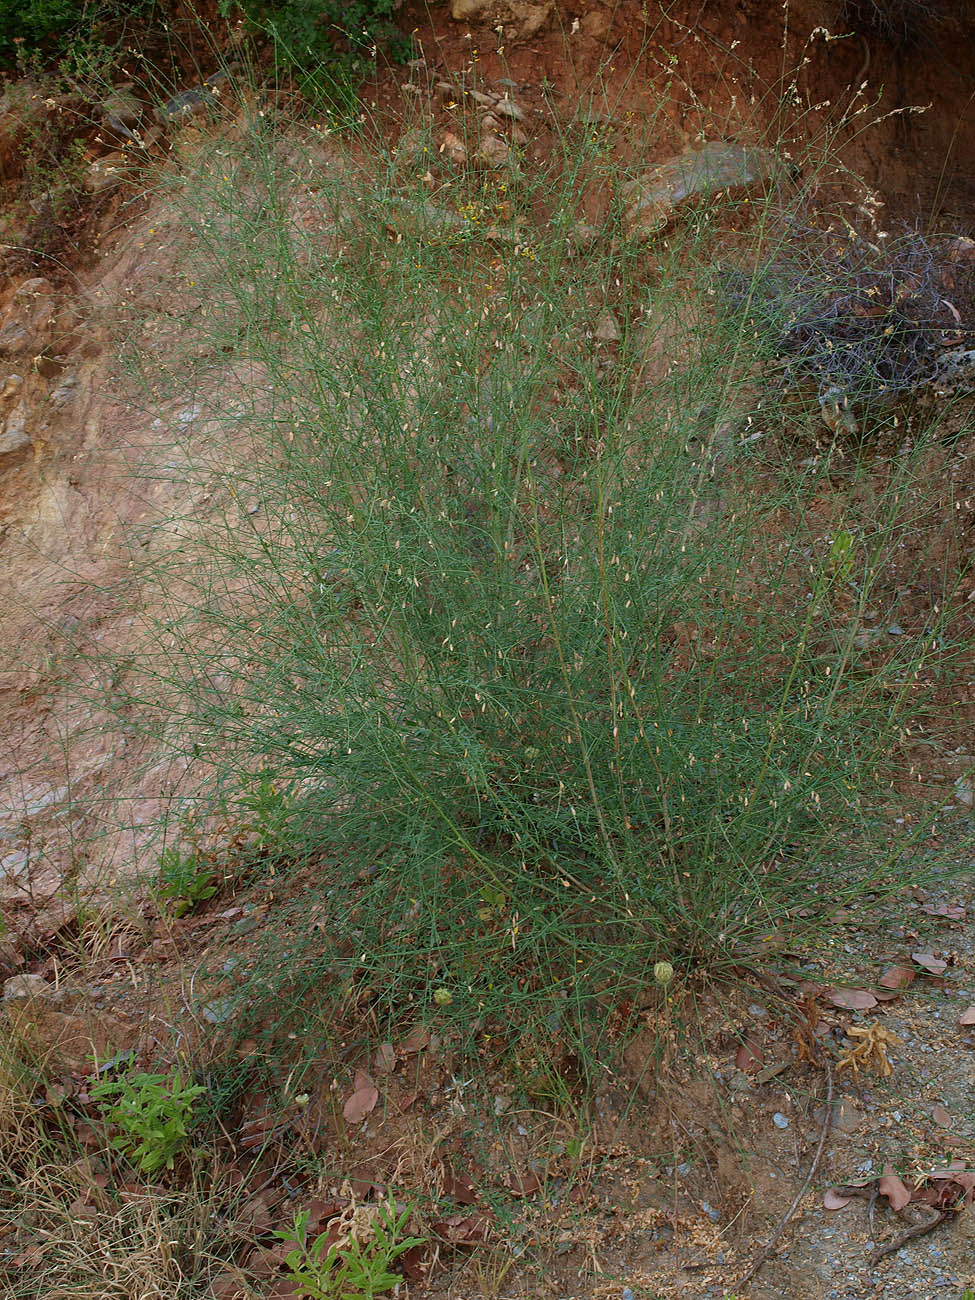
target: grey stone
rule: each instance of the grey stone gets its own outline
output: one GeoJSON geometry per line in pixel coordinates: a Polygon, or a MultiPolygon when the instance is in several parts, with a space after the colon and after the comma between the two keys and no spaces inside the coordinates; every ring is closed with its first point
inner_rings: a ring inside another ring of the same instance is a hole
{"type": "Polygon", "coordinates": [[[597,320],[594,331],[594,337],[598,340],[605,343],[615,343],[620,341],[621,333],[614,314],[607,310],[597,320]]]}
{"type": "Polygon", "coordinates": [[[622,195],[626,208],[626,226],[632,236],[645,236],[664,229],[680,205],[689,200],[722,190],[740,190],[769,179],[775,172],[776,158],[771,151],[758,147],[712,142],[659,165],[644,175],[624,185],[622,195]]]}
{"type": "Polygon", "coordinates": [[[29,1000],[40,999],[55,1003],[63,1000],[63,993],[38,974],[18,974],[7,979],[3,985],[3,1002],[25,999],[29,1000]]]}
{"type": "Polygon", "coordinates": [[[26,431],[26,412],[23,405],[18,405],[8,418],[0,436],[0,471],[8,470],[22,463],[27,459],[32,447],[31,440],[26,431]]]}

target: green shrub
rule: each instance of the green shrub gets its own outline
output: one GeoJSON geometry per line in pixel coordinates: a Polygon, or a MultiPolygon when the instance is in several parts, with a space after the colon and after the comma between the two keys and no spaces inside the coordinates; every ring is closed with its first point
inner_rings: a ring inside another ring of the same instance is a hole
{"type": "Polygon", "coordinates": [[[324,65],[334,64],[338,61],[363,64],[372,59],[378,45],[384,47],[394,59],[405,58],[410,45],[393,23],[393,16],[402,0],[286,0],[276,3],[263,0],[220,0],[220,11],[224,18],[242,10],[255,27],[273,37],[277,54],[288,62],[313,74],[324,65]]]}
{"type": "Polygon", "coordinates": [[[83,0],[0,0],[0,64],[12,61],[19,48],[26,53],[54,46],[65,33],[81,25],[91,7],[83,0]]]}
{"type": "MultiPolygon", "coordinates": [[[[125,715],[215,766],[200,800],[232,796],[256,769],[290,792],[290,813],[276,831],[288,862],[314,865],[262,934],[236,1028],[302,1022],[309,1055],[332,1007],[362,1001],[379,1020],[426,1020],[497,1041],[532,1028],[597,1055],[618,1004],[639,997],[661,960],[674,967],[673,996],[698,972],[720,976],[760,958],[770,935],[816,932],[837,905],[902,880],[879,832],[905,709],[919,709],[921,681],[935,681],[947,652],[940,624],[890,641],[876,665],[857,643],[864,611],[895,599],[888,565],[908,533],[926,439],[890,463],[881,487],[842,495],[830,526],[808,508],[821,490],[820,467],[776,441],[752,377],[770,345],[744,313],[716,313],[714,261],[736,258],[716,204],[647,250],[622,238],[611,212],[583,256],[573,253],[580,189],[617,171],[597,138],[573,139],[551,165],[451,174],[419,133],[410,156],[332,157],[305,187],[291,161],[257,135],[182,180],[187,273],[208,303],[179,354],[134,357],[165,421],[192,397],[207,417],[207,440],[158,448],[156,463],[174,462],[227,509],[197,537],[138,571],[137,601],[150,582],[159,620],[148,620],[144,675],[132,669],[125,715]]],[[[749,238],[757,266],[787,228],[767,205],[749,238]]],[[[868,479],[866,460],[847,471],[868,479]]]]}

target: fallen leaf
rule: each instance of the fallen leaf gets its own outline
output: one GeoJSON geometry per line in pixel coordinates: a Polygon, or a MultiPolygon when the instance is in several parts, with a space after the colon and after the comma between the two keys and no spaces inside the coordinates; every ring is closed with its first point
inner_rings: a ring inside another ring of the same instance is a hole
{"type": "Polygon", "coordinates": [[[915,977],[914,969],[901,965],[891,966],[880,978],[878,984],[884,989],[897,990],[908,987],[913,981],[915,977]]]}
{"type": "Polygon", "coordinates": [[[748,1037],[739,1047],[735,1060],[736,1068],[746,1073],[753,1073],[762,1067],[762,1055],[761,1044],[754,1038],[748,1037]]]}
{"type": "Polygon", "coordinates": [[[879,1180],[877,1186],[880,1193],[888,1198],[891,1208],[896,1212],[903,1208],[911,1201],[912,1191],[896,1174],[888,1173],[886,1167],[884,1174],[879,1180]]]}
{"type": "Polygon", "coordinates": [[[966,910],[964,906],[956,904],[933,905],[927,904],[920,909],[930,915],[956,921],[964,921],[966,917],[966,910]]]}
{"type": "Polygon", "coordinates": [[[530,1172],[521,1176],[513,1174],[507,1179],[507,1185],[512,1194],[518,1197],[524,1197],[535,1194],[542,1188],[542,1182],[536,1173],[530,1172]]]}
{"type": "Polygon", "coordinates": [[[959,1025],[963,1027],[967,1027],[975,1025],[975,1006],[967,1009],[962,1015],[959,1020],[959,1025]]]}
{"type": "Polygon", "coordinates": [[[933,1107],[932,1114],[933,1121],[943,1127],[950,1127],[952,1123],[952,1117],[946,1108],[939,1103],[933,1107]]]}
{"type": "Polygon", "coordinates": [[[400,1043],[399,1052],[404,1055],[413,1055],[428,1047],[431,1041],[430,1032],[424,1027],[417,1027],[400,1043]]]}
{"type": "Polygon", "coordinates": [[[236,1276],[229,1274],[218,1274],[210,1284],[213,1300],[246,1300],[248,1289],[236,1276]]]}
{"type": "Polygon", "coordinates": [[[361,1123],[377,1104],[379,1099],[379,1092],[373,1080],[365,1071],[357,1070],[355,1076],[353,1092],[346,1102],[343,1108],[343,1116],[347,1123],[354,1124],[361,1123]]]}
{"type": "Polygon", "coordinates": [[[914,952],[912,955],[912,960],[922,967],[932,975],[940,975],[944,973],[947,968],[947,962],[942,959],[934,957],[933,954],[925,952],[914,952]]]}
{"type": "Polygon", "coordinates": [[[387,1042],[380,1045],[374,1056],[374,1067],[378,1073],[392,1072],[396,1064],[396,1053],[393,1044],[387,1042]]]}
{"type": "Polygon", "coordinates": [[[831,1188],[826,1191],[823,1200],[823,1204],[825,1209],[833,1211],[839,1210],[849,1204],[853,1197],[843,1195],[835,1188],[831,1188]]]}
{"type": "Polygon", "coordinates": [[[444,1162],[443,1175],[443,1187],[444,1195],[464,1205],[474,1205],[478,1199],[476,1187],[467,1176],[460,1172],[454,1172],[450,1165],[444,1162]]]}
{"type": "Polygon", "coordinates": [[[274,1223],[272,1212],[279,1198],[273,1196],[265,1192],[256,1194],[248,1199],[240,1208],[237,1213],[237,1218],[246,1229],[250,1235],[261,1236],[271,1231],[274,1223]]]}
{"type": "Polygon", "coordinates": [[[470,1216],[456,1214],[431,1224],[432,1231],[443,1239],[453,1244],[475,1244],[486,1241],[491,1227],[491,1220],[484,1214],[477,1214],[470,1216]]]}
{"type": "Polygon", "coordinates": [[[867,990],[839,988],[826,989],[826,997],[835,1005],[844,1009],[857,1010],[867,1010],[877,1006],[877,998],[867,990]]]}
{"type": "Polygon", "coordinates": [[[428,1266],[426,1258],[427,1249],[425,1244],[421,1244],[412,1247],[400,1256],[396,1267],[401,1271],[408,1281],[419,1282],[425,1279],[428,1266]]]}

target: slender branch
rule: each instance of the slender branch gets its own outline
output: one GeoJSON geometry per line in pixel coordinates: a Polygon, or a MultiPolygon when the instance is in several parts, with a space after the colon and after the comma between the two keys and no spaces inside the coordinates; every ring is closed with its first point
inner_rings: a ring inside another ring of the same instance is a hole
{"type": "Polygon", "coordinates": [[[738,1285],[744,1285],[756,1274],[769,1257],[772,1251],[808,1190],[818,1169],[830,1127],[833,1091],[833,1078],[829,1060],[824,1058],[827,1086],[823,1122],[818,1144],[810,1167],[802,1186],[782,1218],[769,1241],[759,1254],[746,1273],[740,1280],[738,1285]]]}

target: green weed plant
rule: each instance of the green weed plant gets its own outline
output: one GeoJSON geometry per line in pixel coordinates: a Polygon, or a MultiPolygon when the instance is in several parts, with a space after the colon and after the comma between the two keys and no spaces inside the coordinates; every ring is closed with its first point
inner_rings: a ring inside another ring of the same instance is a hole
{"type": "Polygon", "coordinates": [[[207,1089],[186,1082],[178,1069],[174,1066],[168,1074],[127,1073],[116,1079],[105,1080],[94,1085],[91,1090],[92,1098],[103,1104],[105,1121],[119,1129],[111,1144],[143,1173],[150,1174],[173,1168],[176,1156],[190,1134],[193,1124],[193,1102],[207,1089]]]}
{"type": "Polygon", "coordinates": [[[388,1202],[371,1221],[372,1234],[368,1241],[357,1241],[353,1235],[343,1244],[329,1244],[329,1232],[325,1231],[313,1239],[309,1239],[307,1227],[309,1215],[307,1211],[297,1214],[292,1229],[274,1234],[284,1243],[293,1245],[284,1262],[296,1295],[312,1300],[373,1300],[401,1282],[402,1278],[390,1269],[396,1260],[412,1248],[424,1244],[425,1238],[406,1235],[406,1228],[412,1212],[409,1206],[399,1211],[393,1202],[388,1202]]]}

